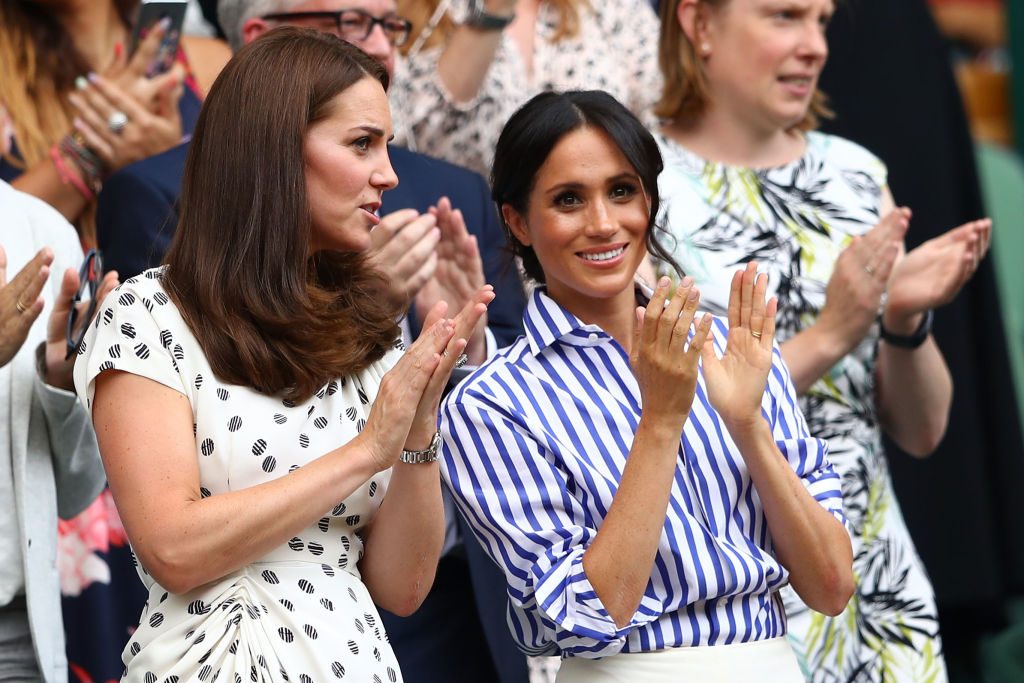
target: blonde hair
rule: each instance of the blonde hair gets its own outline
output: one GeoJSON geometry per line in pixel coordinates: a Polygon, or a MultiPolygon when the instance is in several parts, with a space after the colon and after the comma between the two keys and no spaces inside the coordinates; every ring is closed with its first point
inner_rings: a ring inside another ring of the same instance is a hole
{"type": "MultiPolygon", "coordinates": [[[[449,38],[456,25],[448,12],[443,15],[434,27],[429,27],[430,20],[443,0],[398,0],[398,14],[412,22],[413,28],[411,37],[402,48],[403,53],[407,54],[410,47],[417,42],[421,32],[426,28],[431,31],[422,43],[422,48],[429,49],[445,44],[449,38]]],[[[578,34],[580,25],[580,8],[590,7],[589,0],[543,0],[548,4],[552,5],[558,14],[558,22],[553,40],[557,42],[565,38],[573,37],[578,34]]]]}
{"type": "MultiPolygon", "coordinates": [[[[658,54],[659,64],[664,80],[663,93],[655,108],[655,113],[658,117],[671,120],[684,127],[690,126],[705,113],[710,97],[710,89],[700,56],[676,17],[681,0],[662,0],[660,7],[660,17],[661,25],[658,54]]],[[[827,104],[827,96],[816,88],[803,119],[793,127],[801,131],[815,130],[821,119],[835,116],[827,104]]],[[[699,5],[705,5],[713,10],[721,10],[730,0],[697,0],[699,5]]]]}

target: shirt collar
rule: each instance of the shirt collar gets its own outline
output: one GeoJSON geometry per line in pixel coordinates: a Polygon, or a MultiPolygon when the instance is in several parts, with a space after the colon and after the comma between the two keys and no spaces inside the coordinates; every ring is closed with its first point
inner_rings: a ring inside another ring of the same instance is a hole
{"type": "MultiPolygon", "coordinates": [[[[533,354],[537,355],[558,341],[564,340],[570,343],[594,343],[596,335],[601,338],[608,338],[607,334],[597,325],[585,323],[549,297],[543,285],[537,285],[525,309],[524,320],[525,335],[533,354]]],[[[652,293],[651,289],[638,279],[635,284],[638,303],[645,306],[652,293]]]]}

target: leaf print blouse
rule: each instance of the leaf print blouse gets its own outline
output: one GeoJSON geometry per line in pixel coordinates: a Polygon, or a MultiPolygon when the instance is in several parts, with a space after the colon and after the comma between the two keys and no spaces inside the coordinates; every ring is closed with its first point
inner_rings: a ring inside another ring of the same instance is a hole
{"type": "MultiPolygon", "coordinates": [[[[813,132],[806,135],[806,153],[787,165],[763,169],[735,167],[706,161],[671,140],[656,134],[666,165],[658,181],[663,204],[662,223],[672,236],[671,252],[687,274],[693,276],[702,293],[702,305],[715,312],[725,311],[732,273],[753,259],[770,275],[769,294],[779,297],[777,338],[781,344],[815,322],[825,302],[825,291],[837,258],[853,238],[870,230],[878,221],[887,174],[884,164],[864,148],[838,137],[813,132]]],[[[790,637],[811,682],[836,682],[945,680],[934,594],[895,497],[882,443],[875,399],[875,367],[878,333],[876,325],[863,342],[814,384],[800,400],[812,436],[828,440],[831,460],[842,479],[844,508],[852,535],[857,589],[845,612],[833,619],[807,609],[792,591],[785,592],[790,637]]]]}

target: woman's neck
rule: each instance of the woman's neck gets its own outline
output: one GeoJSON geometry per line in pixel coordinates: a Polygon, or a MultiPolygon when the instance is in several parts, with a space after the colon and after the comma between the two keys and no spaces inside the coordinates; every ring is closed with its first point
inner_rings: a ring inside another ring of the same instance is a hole
{"type": "Polygon", "coordinates": [[[101,71],[107,68],[114,58],[114,45],[120,41],[126,50],[127,31],[113,2],[109,0],[73,0],[62,7],[53,9],[54,15],[71,38],[78,52],[95,71],[101,71]]]}
{"type": "Polygon", "coordinates": [[[732,166],[752,168],[767,168],[785,165],[801,157],[806,149],[806,140],[801,132],[761,122],[751,121],[749,117],[709,105],[708,109],[694,123],[684,126],[677,122],[668,123],[662,130],[666,136],[679,142],[688,149],[704,159],[732,166]]]}
{"type": "Polygon", "coordinates": [[[596,325],[618,342],[627,354],[630,355],[635,323],[636,295],[634,286],[629,287],[621,293],[610,298],[600,298],[583,296],[576,292],[561,292],[557,286],[554,290],[549,286],[547,292],[549,297],[586,324],[596,325]]]}

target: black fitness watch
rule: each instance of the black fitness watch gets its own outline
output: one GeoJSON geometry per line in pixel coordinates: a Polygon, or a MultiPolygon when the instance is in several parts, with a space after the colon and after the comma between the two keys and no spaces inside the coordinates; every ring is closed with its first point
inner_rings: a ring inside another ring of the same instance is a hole
{"type": "Polygon", "coordinates": [[[932,329],[933,319],[933,312],[930,308],[925,313],[917,329],[910,336],[897,335],[887,330],[879,317],[880,333],[881,339],[894,346],[909,349],[915,349],[921,346],[927,338],[932,329]]]}
{"type": "Polygon", "coordinates": [[[465,20],[465,25],[482,30],[489,31],[501,31],[514,21],[515,17],[514,13],[508,16],[495,15],[488,12],[484,9],[483,0],[474,0],[469,14],[465,20]]]}

